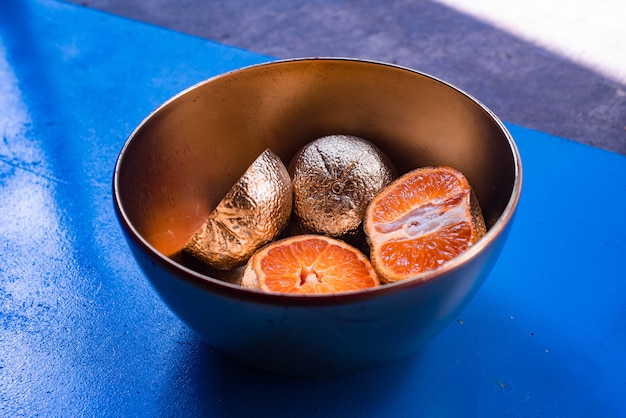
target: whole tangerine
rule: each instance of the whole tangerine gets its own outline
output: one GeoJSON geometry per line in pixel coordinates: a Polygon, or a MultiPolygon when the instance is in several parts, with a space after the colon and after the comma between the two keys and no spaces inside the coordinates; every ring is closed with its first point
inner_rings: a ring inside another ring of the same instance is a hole
{"type": "Polygon", "coordinates": [[[293,189],[293,214],[296,227],[303,233],[315,233],[343,239],[358,234],[367,205],[380,191],[394,179],[396,171],[389,159],[379,148],[367,140],[352,135],[330,135],[315,140],[302,147],[290,161],[288,169],[291,177],[293,189]]]}

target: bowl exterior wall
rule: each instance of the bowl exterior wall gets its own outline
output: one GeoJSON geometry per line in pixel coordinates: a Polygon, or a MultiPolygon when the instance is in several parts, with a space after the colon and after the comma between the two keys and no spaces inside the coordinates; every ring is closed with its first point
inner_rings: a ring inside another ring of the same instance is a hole
{"type": "Polygon", "coordinates": [[[455,320],[484,282],[505,241],[504,237],[486,248],[477,258],[439,280],[392,289],[375,297],[356,298],[335,304],[314,304],[264,303],[229,295],[199,291],[197,286],[184,280],[150,256],[129,236],[128,241],[140,267],[163,302],[187,325],[218,351],[238,361],[258,369],[286,375],[309,376],[325,376],[359,371],[393,362],[413,352],[455,320]]]}

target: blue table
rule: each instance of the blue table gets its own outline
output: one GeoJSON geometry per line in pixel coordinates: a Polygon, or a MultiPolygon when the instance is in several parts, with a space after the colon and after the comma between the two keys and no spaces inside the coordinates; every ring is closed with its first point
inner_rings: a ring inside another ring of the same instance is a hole
{"type": "Polygon", "coordinates": [[[134,263],[116,222],[111,197],[111,175],[116,156],[129,133],[153,108],[178,91],[215,74],[272,58],[51,0],[0,1],[0,416],[428,416],[475,417],[498,416],[626,417],[626,276],[624,265],[626,226],[626,157],[508,124],[521,150],[525,172],[524,192],[507,247],[483,288],[458,319],[414,355],[383,368],[330,379],[295,379],[260,373],[223,358],[177,320],[158,299],[134,263]]]}

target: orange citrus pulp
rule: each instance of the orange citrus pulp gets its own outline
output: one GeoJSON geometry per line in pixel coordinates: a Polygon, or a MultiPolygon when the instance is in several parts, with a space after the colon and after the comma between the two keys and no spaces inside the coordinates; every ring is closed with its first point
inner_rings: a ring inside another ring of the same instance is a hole
{"type": "Polygon", "coordinates": [[[393,282],[405,279],[436,268],[465,251],[471,246],[484,234],[486,229],[478,203],[466,178],[458,171],[449,167],[426,167],[411,171],[393,182],[372,200],[366,212],[364,226],[370,248],[370,260],[383,282],[393,282]]]}
{"type": "Polygon", "coordinates": [[[365,289],[379,285],[380,281],[369,260],[357,249],[339,240],[320,235],[298,235],[269,244],[254,254],[249,261],[243,274],[242,285],[248,288],[254,288],[266,291],[301,294],[310,294],[333,293],[365,289]]]}

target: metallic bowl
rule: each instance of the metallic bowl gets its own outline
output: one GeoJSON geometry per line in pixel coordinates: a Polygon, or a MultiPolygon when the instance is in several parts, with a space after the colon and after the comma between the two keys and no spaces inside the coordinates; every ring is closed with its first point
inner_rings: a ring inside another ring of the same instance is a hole
{"type": "Polygon", "coordinates": [[[515,142],[500,120],[481,103],[456,88],[432,76],[394,65],[360,60],[331,58],[278,61],[240,69],[206,80],[174,96],[149,115],[131,134],[117,159],[113,181],[115,210],[135,259],[162,300],[186,324],[219,351],[248,365],[278,373],[301,375],[325,375],[360,370],[384,364],[413,352],[455,319],[484,282],[504,243],[521,194],[522,166],[515,142]],[[184,245],[253,160],[268,147],[287,163],[299,148],[310,141],[329,134],[347,134],[369,139],[387,154],[401,173],[423,165],[451,165],[465,174],[476,191],[489,231],[475,246],[441,268],[416,278],[363,291],[342,294],[305,296],[270,294],[244,289],[232,282],[238,272],[215,272],[180,251],[184,245]]]}

